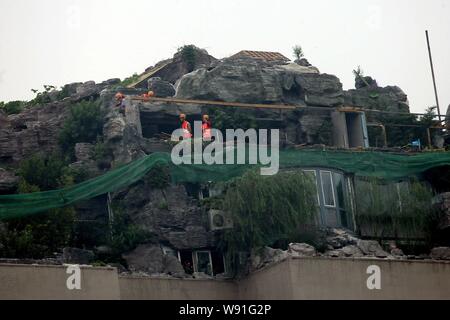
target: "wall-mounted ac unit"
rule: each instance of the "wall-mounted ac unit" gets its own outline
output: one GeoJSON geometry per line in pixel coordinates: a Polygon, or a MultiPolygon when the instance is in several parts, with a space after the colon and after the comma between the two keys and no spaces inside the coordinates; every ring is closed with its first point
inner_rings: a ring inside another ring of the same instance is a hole
{"type": "Polygon", "coordinates": [[[215,210],[213,209],[208,212],[210,224],[210,229],[213,230],[219,230],[228,229],[233,227],[233,222],[231,218],[229,213],[219,210],[215,210]]]}

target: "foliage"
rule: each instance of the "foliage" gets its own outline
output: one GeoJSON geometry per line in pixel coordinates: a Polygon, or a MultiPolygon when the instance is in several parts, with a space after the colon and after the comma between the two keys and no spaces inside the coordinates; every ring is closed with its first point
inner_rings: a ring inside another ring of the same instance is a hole
{"type": "MultiPolygon", "coordinates": [[[[60,154],[55,153],[45,156],[36,154],[21,162],[18,173],[22,180],[27,185],[37,187],[40,191],[44,191],[56,189],[66,185],[70,185],[70,172],[60,154]]],[[[25,187],[21,192],[22,193],[32,192],[25,187]]]]}
{"type": "MultiPolygon", "coordinates": [[[[428,107],[424,115],[420,119],[416,116],[411,114],[400,115],[392,114],[368,114],[368,122],[378,122],[384,124],[386,128],[386,133],[389,147],[401,147],[409,145],[415,140],[420,139],[422,145],[426,146],[428,142],[427,128],[436,124],[435,118],[436,114],[435,113],[436,107],[428,107]],[[408,125],[404,127],[392,126],[392,125],[408,125]]],[[[380,128],[370,127],[368,129],[369,138],[372,144],[380,145],[383,140],[380,128]]],[[[433,129],[432,133],[436,133],[438,131],[433,129]]]]}
{"type": "Polygon", "coordinates": [[[230,212],[233,222],[233,228],[224,232],[222,242],[223,248],[227,253],[232,265],[236,266],[236,258],[239,252],[246,252],[272,244],[282,239],[290,240],[296,236],[302,225],[312,221],[313,216],[317,209],[315,201],[316,193],[314,183],[301,171],[279,173],[273,176],[261,176],[257,171],[251,171],[231,182],[227,189],[223,202],[222,210],[230,212]]]}
{"type": "Polygon", "coordinates": [[[76,143],[84,142],[89,143],[95,142],[98,137],[102,135],[104,120],[104,115],[99,102],[90,100],[80,102],[72,106],[70,110],[70,115],[65,121],[59,137],[59,143],[63,151],[73,152],[73,149],[76,143]]]}
{"type": "Polygon", "coordinates": [[[29,102],[30,105],[34,105],[47,103],[51,102],[51,99],[49,94],[50,92],[55,90],[56,88],[55,86],[51,85],[44,85],[44,90],[42,91],[40,91],[36,89],[31,89],[32,92],[36,94],[36,97],[30,101],[29,102]]]}
{"type": "Polygon", "coordinates": [[[399,183],[392,183],[388,184],[382,181],[373,179],[364,180],[360,179],[356,181],[356,212],[355,216],[356,222],[359,228],[369,229],[377,237],[382,239],[391,237],[398,238],[415,238],[428,237],[429,228],[433,215],[432,199],[434,195],[432,190],[426,185],[418,181],[414,181],[399,183]]]}
{"type": "Polygon", "coordinates": [[[112,210],[114,214],[114,218],[111,227],[111,236],[108,243],[113,250],[116,255],[132,250],[139,244],[154,240],[154,235],[151,233],[142,229],[141,227],[137,225],[132,222],[130,217],[126,213],[121,204],[116,203],[112,206],[112,210]]]}
{"type": "Polygon", "coordinates": [[[358,65],[356,69],[357,70],[353,70],[353,75],[354,73],[355,78],[364,77],[364,72],[360,65],[358,65]]]}
{"type": "Polygon", "coordinates": [[[151,188],[154,189],[164,189],[168,187],[170,183],[170,171],[168,166],[164,165],[155,165],[149,172],[144,179],[146,184],[151,188]]]}
{"type": "Polygon", "coordinates": [[[139,75],[137,73],[133,73],[133,75],[124,79],[121,83],[122,84],[120,85],[125,87],[132,84],[138,80],[139,80],[139,75]]]}
{"type": "Polygon", "coordinates": [[[181,56],[183,60],[186,64],[188,68],[188,72],[192,72],[194,70],[196,63],[196,51],[197,49],[195,45],[185,45],[183,46],[178,48],[178,52],[181,53],[181,56]]]}
{"type": "Polygon", "coordinates": [[[224,133],[226,129],[240,129],[240,128],[245,130],[251,128],[257,129],[257,125],[255,117],[251,114],[241,109],[230,109],[225,111],[218,109],[211,109],[210,114],[210,118],[214,121],[212,124],[214,128],[220,130],[224,133]]]}
{"type": "MultiPolygon", "coordinates": [[[[52,255],[54,252],[70,243],[75,220],[75,210],[71,207],[64,207],[66,208],[53,209],[41,214],[17,219],[12,219],[5,222],[5,231],[0,233],[0,241],[3,245],[0,255],[7,257],[26,258],[41,258],[52,255]]],[[[23,161],[20,166],[18,172],[20,179],[18,191],[21,193],[28,193],[49,190],[68,186],[74,183],[74,180],[60,155],[54,154],[43,156],[35,155],[30,158],[23,161]]]]}
{"type": "Polygon", "coordinates": [[[97,142],[94,146],[93,158],[96,160],[97,166],[101,169],[109,169],[111,165],[111,161],[113,160],[113,152],[107,143],[103,142],[100,138],[97,138],[97,142]]]}
{"type": "Polygon", "coordinates": [[[65,85],[63,86],[62,86],[60,91],[58,93],[58,97],[57,95],[58,100],[61,100],[65,98],[70,96],[69,85],[65,85]]]}
{"type": "Polygon", "coordinates": [[[304,53],[302,47],[298,45],[295,45],[293,48],[293,54],[296,59],[299,60],[304,57],[304,53]]]}
{"type": "Polygon", "coordinates": [[[26,106],[26,102],[24,101],[9,101],[11,102],[3,103],[5,102],[0,102],[0,110],[3,110],[6,114],[10,115],[11,114],[17,114],[21,112],[24,108],[26,106]]]}
{"type": "Polygon", "coordinates": [[[316,143],[318,144],[329,145],[327,146],[332,145],[332,128],[333,128],[331,120],[327,119],[322,122],[321,126],[317,129],[316,133],[313,138],[316,143]]]}

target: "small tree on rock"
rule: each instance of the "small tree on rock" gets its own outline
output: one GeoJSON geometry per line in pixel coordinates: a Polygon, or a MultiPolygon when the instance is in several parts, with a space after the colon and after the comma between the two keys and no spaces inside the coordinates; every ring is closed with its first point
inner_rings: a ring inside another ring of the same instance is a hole
{"type": "Polygon", "coordinates": [[[299,60],[304,57],[304,53],[302,47],[298,45],[295,45],[293,48],[293,54],[296,59],[299,60]]]}

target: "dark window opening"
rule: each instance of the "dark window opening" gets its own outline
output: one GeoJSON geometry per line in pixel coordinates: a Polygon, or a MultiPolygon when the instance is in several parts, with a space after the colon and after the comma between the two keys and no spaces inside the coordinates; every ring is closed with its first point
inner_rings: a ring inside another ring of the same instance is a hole
{"type": "Polygon", "coordinates": [[[213,268],[213,275],[215,276],[219,274],[222,274],[226,272],[224,260],[224,256],[223,256],[222,252],[216,251],[211,251],[211,256],[213,268]]]}
{"type": "Polygon", "coordinates": [[[346,120],[348,136],[348,140],[349,148],[360,147],[364,146],[362,126],[361,119],[361,115],[358,113],[346,113],[346,120]]]}
{"type": "Polygon", "coordinates": [[[194,271],[193,266],[192,251],[187,250],[183,250],[179,252],[180,260],[186,274],[193,274],[194,271]]]}
{"type": "Polygon", "coordinates": [[[211,256],[211,252],[208,250],[200,250],[194,252],[194,271],[199,273],[203,273],[212,276],[213,274],[212,261],[211,256]]]}
{"type": "MultiPolygon", "coordinates": [[[[167,135],[171,135],[173,131],[180,128],[181,124],[178,115],[166,115],[163,117],[157,115],[153,112],[140,112],[140,118],[143,138],[152,138],[163,134],[167,135]]],[[[187,115],[187,120],[191,125],[193,131],[194,129],[194,121],[201,121],[201,115],[187,115]]]]}
{"type": "Polygon", "coordinates": [[[450,166],[439,166],[441,167],[436,167],[428,170],[424,173],[424,177],[431,185],[435,191],[439,193],[450,192],[450,166]]]}

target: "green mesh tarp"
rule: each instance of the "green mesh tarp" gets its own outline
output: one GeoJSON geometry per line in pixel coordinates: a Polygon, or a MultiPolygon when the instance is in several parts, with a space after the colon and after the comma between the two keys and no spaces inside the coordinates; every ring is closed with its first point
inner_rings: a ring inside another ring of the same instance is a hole
{"type": "MultiPolygon", "coordinates": [[[[246,170],[256,167],[255,165],[219,164],[210,165],[202,164],[189,165],[185,164],[177,166],[171,162],[170,153],[153,153],[128,164],[110,171],[103,175],[76,185],[64,189],[26,194],[4,195],[0,197],[0,219],[14,218],[65,206],[79,201],[86,200],[110,192],[118,191],[136,182],[145,176],[151,168],[159,164],[169,165],[172,179],[175,183],[190,182],[226,181],[234,177],[242,175],[246,170]]],[[[364,151],[340,151],[310,149],[280,151],[280,168],[311,167],[317,167],[337,169],[360,176],[367,176],[388,179],[398,179],[419,174],[429,169],[450,164],[450,152],[428,152],[411,155],[364,151]]]]}

